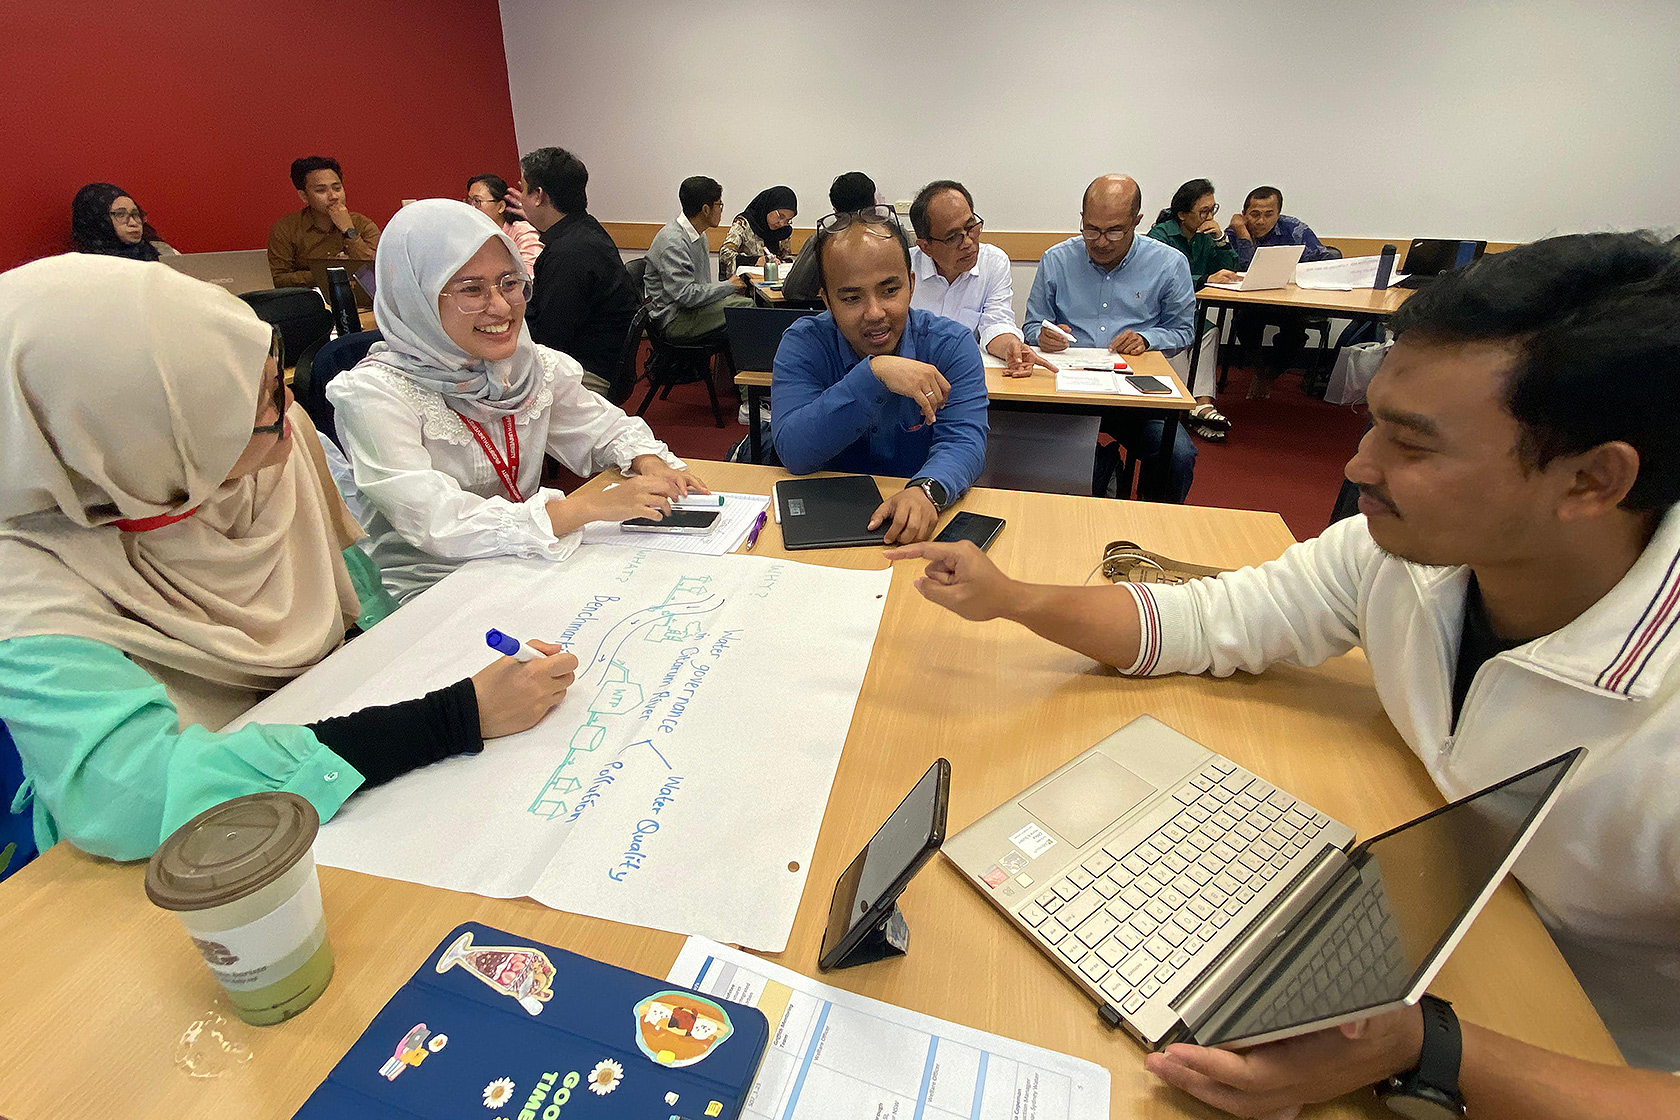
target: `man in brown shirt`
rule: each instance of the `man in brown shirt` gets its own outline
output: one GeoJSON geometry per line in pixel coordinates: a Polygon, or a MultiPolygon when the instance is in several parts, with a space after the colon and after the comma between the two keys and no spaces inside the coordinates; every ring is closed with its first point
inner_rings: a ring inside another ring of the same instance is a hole
{"type": "Polygon", "coordinates": [[[310,286],[313,282],[309,263],[310,259],[341,258],[358,261],[373,261],[379,237],[379,227],[364,215],[349,211],[345,206],[340,164],[332,157],[310,156],[293,161],[290,175],[305,208],[281,218],[272,226],[268,244],[269,263],[276,287],[310,286]]]}

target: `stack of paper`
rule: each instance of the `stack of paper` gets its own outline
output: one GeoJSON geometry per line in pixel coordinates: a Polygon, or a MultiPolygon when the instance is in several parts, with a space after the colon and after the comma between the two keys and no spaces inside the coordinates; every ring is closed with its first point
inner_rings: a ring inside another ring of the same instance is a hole
{"type": "Polygon", "coordinates": [[[758,516],[768,506],[768,499],[762,495],[720,493],[709,496],[695,495],[672,504],[676,509],[719,510],[721,515],[711,531],[703,534],[686,534],[670,532],[642,532],[624,529],[620,524],[606,522],[592,523],[584,528],[584,544],[597,544],[700,555],[724,555],[734,551],[744,542],[758,516]]]}
{"type": "Polygon", "coordinates": [[[768,1018],[772,1037],[740,1120],[828,1120],[835,1117],[887,1117],[950,1120],[1106,1120],[1110,1111],[1110,1073],[1094,1063],[980,1031],[830,987],[746,953],[700,938],[688,939],[667,980],[711,996],[757,1007],[768,1018]]]}

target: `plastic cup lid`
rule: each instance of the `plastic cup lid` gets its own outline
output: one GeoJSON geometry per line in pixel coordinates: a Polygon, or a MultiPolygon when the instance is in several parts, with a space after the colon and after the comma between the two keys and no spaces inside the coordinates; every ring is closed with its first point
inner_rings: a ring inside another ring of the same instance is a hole
{"type": "Polygon", "coordinates": [[[212,807],[181,826],[161,845],[148,864],[145,880],[147,896],[159,907],[174,911],[207,910],[255,893],[288,872],[310,849],[319,827],[318,813],[308,800],[290,792],[270,791],[243,796],[212,807]]]}

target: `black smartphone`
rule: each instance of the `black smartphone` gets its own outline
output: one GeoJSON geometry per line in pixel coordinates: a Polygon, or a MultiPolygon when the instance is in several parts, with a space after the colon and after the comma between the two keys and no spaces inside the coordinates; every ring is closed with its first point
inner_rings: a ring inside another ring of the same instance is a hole
{"type": "Polygon", "coordinates": [[[1171,385],[1157,377],[1148,375],[1130,375],[1125,379],[1135,388],[1146,395],[1171,395],[1174,391],[1171,385]]]}
{"type": "Polygon", "coordinates": [[[952,543],[963,540],[973,541],[982,551],[987,550],[1006,523],[1003,519],[978,514],[968,511],[961,511],[955,514],[943,530],[933,539],[937,542],[952,543]]]}
{"type": "Polygon", "coordinates": [[[702,534],[711,531],[722,513],[717,510],[696,510],[679,508],[673,510],[662,519],[636,518],[622,522],[623,528],[630,531],[702,534]]]}
{"type": "Polygon", "coordinates": [[[951,766],[945,758],[938,758],[836,882],[818,967],[825,971],[836,966],[866,936],[891,913],[900,894],[941,845],[945,836],[951,766]]]}

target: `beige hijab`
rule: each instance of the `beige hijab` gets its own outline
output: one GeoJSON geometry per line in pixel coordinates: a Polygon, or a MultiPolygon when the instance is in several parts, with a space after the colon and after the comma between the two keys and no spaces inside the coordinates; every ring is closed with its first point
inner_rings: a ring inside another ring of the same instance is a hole
{"type": "Polygon", "coordinates": [[[359,608],[340,550],[361,535],[335,492],[314,431],[300,407],[289,410],[290,454],[284,463],[225,482],[251,437],[272,332],[242,300],[160,264],[70,253],[0,273],[0,639],[48,634],[87,637],[121,649],[165,685],[182,723],[218,728],[334,650],[359,608]],[[126,531],[113,523],[182,514],[192,515],[149,531],[126,531]]]}

